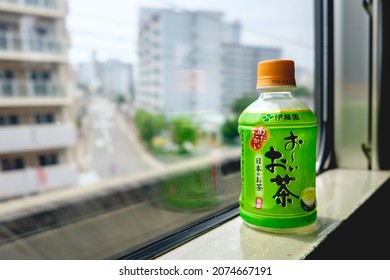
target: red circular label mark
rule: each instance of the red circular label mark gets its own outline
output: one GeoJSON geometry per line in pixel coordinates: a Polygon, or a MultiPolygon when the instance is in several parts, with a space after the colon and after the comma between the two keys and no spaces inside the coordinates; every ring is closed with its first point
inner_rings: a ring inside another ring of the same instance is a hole
{"type": "Polygon", "coordinates": [[[259,127],[252,130],[252,138],[251,136],[250,144],[253,150],[260,150],[264,142],[266,142],[267,138],[267,132],[264,127],[259,127]]]}

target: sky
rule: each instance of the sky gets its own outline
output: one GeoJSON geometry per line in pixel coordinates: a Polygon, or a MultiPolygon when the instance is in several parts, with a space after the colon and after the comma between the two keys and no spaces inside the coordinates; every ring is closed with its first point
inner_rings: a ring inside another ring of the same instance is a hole
{"type": "Polygon", "coordinates": [[[270,47],[275,46],[283,48],[282,58],[295,60],[296,65],[311,70],[314,64],[314,0],[205,0],[68,0],[68,15],[66,19],[66,24],[70,39],[69,59],[72,64],[91,61],[92,54],[94,50],[99,61],[104,61],[111,59],[118,59],[128,63],[137,64],[138,11],[140,7],[152,7],[177,10],[178,11],[205,10],[219,11],[224,13],[224,21],[229,22],[239,20],[242,27],[241,40],[242,44],[249,45],[270,47]]]}

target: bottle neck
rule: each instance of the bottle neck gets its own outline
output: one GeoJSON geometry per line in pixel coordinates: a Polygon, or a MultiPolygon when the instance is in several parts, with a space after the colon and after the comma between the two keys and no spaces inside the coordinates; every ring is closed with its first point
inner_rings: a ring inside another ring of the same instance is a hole
{"type": "Polygon", "coordinates": [[[261,99],[276,98],[281,99],[290,98],[294,97],[292,95],[293,86],[279,86],[281,87],[269,86],[271,87],[266,87],[260,88],[258,89],[260,93],[260,97],[261,99]]]}

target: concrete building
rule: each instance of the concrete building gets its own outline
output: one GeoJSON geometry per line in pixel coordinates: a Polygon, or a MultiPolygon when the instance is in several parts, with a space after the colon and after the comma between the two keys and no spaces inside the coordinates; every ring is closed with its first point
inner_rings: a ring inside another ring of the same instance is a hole
{"type": "Polygon", "coordinates": [[[81,63],[77,65],[77,69],[75,69],[77,82],[80,85],[86,88],[91,92],[98,92],[101,88],[102,84],[101,79],[101,65],[98,61],[97,59],[96,52],[93,52],[91,57],[91,61],[81,63]]]}
{"type": "Polygon", "coordinates": [[[150,111],[167,113],[208,112],[221,110],[222,89],[221,85],[223,80],[222,71],[223,67],[221,57],[224,43],[239,43],[240,26],[237,22],[231,23],[223,23],[223,14],[219,12],[205,11],[181,12],[169,10],[141,8],[140,15],[138,46],[139,54],[139,82],[136,94],[136,106],[150,111]]]}
{"type": "Polygon", "coordinates": [[[115,95],[122,95],[128,98],[133,97],[134,88],[133,90],[134,83],[133,76],[133,68],[131,64],[120,62],[122,61],[111,59],[102,64],[102,93],[111,99],[115,97],[115,95]]]}
{"type": "Polygon", "coordinates": [[[223,93],[222,104],[224,113],[229,113],[231,106],[235,100],[247,93],[256,93],[257,71],[257,66],[259,61],[271,59],[279,59],[281,56],[282,50],[277,48],[271,48],[255,46],[247,46],[239,44],[224,44],[223,47],[222,59],[223,67],[223,93]]]}
{"type": "Polygon", "coordinates": [[[281,49],[241,45],[240,40],[241,27],[239,22],[226,23],[223,19],[223,13],[208,11],[182,11],[142,8],[140,12],[139,35],[139,84],[136,94],[136,106],[151,111],[169,114],[175,113],[200,112],[208,112],[229,113],[231,102],[246,92],[251,92],[255,91],[257,64],[259,60],[279,58],[281,54],[281,49]]]}
{"type": "Polygon", "coordinates": [[[133,67],[131,64],[125,63],[119,60],[113,59],[103,62],[98,62],[94,54],[91,62],[80,63],[77,67],[77,82],[81,85],[89,89],[90,92],[98,92],[110,99],[118,95],[122,95],[128,98],[133,98],[134,92],[134,80],[133,67]]]}
{"type": "Polygon", "coordinates": [[[40,1],[18,0],[20,1],[0,1],[0,200],[38,192],[48,189],[72,186],[77,183],[77,167],[75,163],[74,147],[77,136],[73,118],[73,90],[67,55],[68,40],[65,28],[66,6],[65,0],[40,1]]]}

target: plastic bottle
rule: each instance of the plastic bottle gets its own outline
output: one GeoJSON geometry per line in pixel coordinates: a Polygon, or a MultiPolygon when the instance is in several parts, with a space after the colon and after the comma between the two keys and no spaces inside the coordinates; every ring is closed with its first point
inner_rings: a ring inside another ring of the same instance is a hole
{"type": "Polygon", "coordinates": [[[238,130],[241,141],[241,172],[242,188],[239,200],[240,204],[240,216],[247,225],[261,230],[279,233],[310,232],[318,230],[316,200],[316,149],[317,121],[315,115],[307,106],[292,95],[292,90],[296,87],[295,76],[295,66],[293,60],[267,60],[258,63],[258,71],[257,88],[260,93],[259,98],[247,107],[240,115],[238,121],[238,130]]]}

